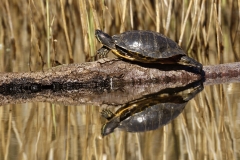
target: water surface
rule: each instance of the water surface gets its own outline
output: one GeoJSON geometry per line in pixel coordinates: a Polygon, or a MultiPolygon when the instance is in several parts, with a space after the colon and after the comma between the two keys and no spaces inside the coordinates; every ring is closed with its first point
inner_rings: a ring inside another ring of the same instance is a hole
{"type": "Polygon", "coordinates": [[[39,102],[30,102],[22,104],[6,105],[0,107],[1,159],[14,159],[18,158],[39,159],[53,158],[54,159],[150,159],[201,159],[205,158],[210,159],[239,159],[238,147],[239,143],[239,118],[240,114],[239,105],[239,83],[234,84],[224,84],[209,86],[205,86],[204,90],[189,101],[181,114],[167,125],[158,129],[152,131],[133,133],[128,132],[117,129],[112,133],[104,137],[101,136],[101,129],[106,120],[102,117],[100,113],[103,108],[108,108],[113,111],[118,109],[109,105],[99,106],[87,104],[83,104],[76,106],[39,102]]]}

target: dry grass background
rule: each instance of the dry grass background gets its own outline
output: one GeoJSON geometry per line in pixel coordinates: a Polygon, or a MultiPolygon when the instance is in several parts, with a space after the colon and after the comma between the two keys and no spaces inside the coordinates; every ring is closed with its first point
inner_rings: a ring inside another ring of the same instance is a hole
{"type": "MultiPolygon", "coordinates": [[[[133,29],[159,31],[179,43],[188,55],[197,59],[205,65],[239,61],[240,55],[240,0],[234,0],[154,0],[124,0],[120,1],[106,0],[78,0],[64,1],[48,0],[44,1],[38,0],[30,0],[26,1],[20,0],[1,0],[0,5],[0,72],[17,72],[41,70],[43,66],[47,68],[54,66],[55,61],[62,63],[80,63],[86,61],[94,61],[96,57],[96,50],[101,46],[95,39],[94,32],[96,28],[103,30],[111,35],[133,29]]],[[[239,159],[239,105],[239,85],[235,84],[223,85],[209,86],[193,100],[189,103],[184,112],[179,118],[169,125],[157,131],[130,134],[123,132],[117,132],[103,139],[99,138],[102,121],[99,115],[99,107],[87,105],[77,106],[64,106],[45,103],[34,103],[0,106],[0,159],[115,159],[239,159]]]]}

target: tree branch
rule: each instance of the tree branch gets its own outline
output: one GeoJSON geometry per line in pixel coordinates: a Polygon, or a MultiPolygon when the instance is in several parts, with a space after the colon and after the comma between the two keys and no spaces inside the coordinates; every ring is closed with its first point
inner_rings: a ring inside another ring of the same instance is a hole
{"type": "Polygon", "coordinates": [[[122,104],[140,97],[144,95],[155,93],[163,89],[170,88],[180,87],[197,82],[201,79],[205,79],[204,84],[209,85],[222,83],[239,82],[240,63],[235,63],[207,66],[204,65],[202,75],[195,73],[195,70],[186,66],[174,65],[144,64],[127,62],[117,59],[102,59],[98,61],[79,64],[62,65],[43,72],[11,73],[0,73],[0,105],[11,103],[22,103],[30,101],[36,101],[56,103],[62,103],[66,105],[77,105],[83,103],[89,103],[98,105],[109,104],[122,104]]]}

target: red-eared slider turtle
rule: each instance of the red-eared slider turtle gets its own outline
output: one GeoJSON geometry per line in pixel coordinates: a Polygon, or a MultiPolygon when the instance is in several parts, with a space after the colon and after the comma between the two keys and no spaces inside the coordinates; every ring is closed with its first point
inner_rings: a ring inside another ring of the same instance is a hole
{"type": "Polygon", "coordinates": [[[118,109],[115,113],[111,112],[108,108],[101,111],[102,116],[108,120],[103,126],[101,132],[102,136],[105,136],[113,132],[115,128],[119,128],[129,132],[142,132],[152,130],[159,128],[164,125],[168,124],[169,122],[175,118],[182,112],[188,101],[195,97],[203,88],[202,81],[195,83],[185,87],[173,88],[169,88],[165,89],[153,94],[146,95],[141,98],[129,102],[122,107],[118,109]],[[189,89],[193,84],[195,87],[191,89],[189,94],[189,89]],[[187,91],[187,93],[184,92],[187,91]]]}
{"type": "Polygon", "coordinates": [[[151,31],[135,30],[129,31],[116,35],[111,36],[105,33],[100,30],[96,30],[95,33],[97,40],[103,44],[103,47],[98,50],[97,52],[101,57],[105,57],[110,50],[119,57],[133,61],[137,61],[145,63],[155,63],[170,64],[174,64],[178,63],[178,64],[190,66],[195,67],[200,71],[202,70],[202,64],[191,58],[187,56],[183,50],[179,47],[177,43],[163,35],[159,33],[151,31]]]}

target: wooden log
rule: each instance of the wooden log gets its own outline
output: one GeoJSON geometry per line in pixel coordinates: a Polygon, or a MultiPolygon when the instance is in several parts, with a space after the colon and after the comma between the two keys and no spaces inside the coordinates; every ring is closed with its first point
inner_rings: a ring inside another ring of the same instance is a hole
{"type": "Polygon", "coordinates": [[[98,105],[114,104],[119,105],[148,94],[156,93],[163,89],[170,88],[180,87],[197,82],[202,79],[204,80],[204,85],[209,85],[223,83],[240,82],[240,63],[233,63],[208,66],[204,66],[202,74],[195,73],[196,71],[191,68],[185,66],[173,65],[145,64],[133,63],[122,61],[118,59],[108,60],[110,59],[102,59],[98,61],[79,64],[62,65],[42,72],[14,73],[0,73],[0,105],[11,103],[23,103],[31,101],[39,101],[44,102],[59,103],[67,105],[77,105],[87,103],[98,105]],[[10,92],[6,91],[8,85],[10,92]]]}

